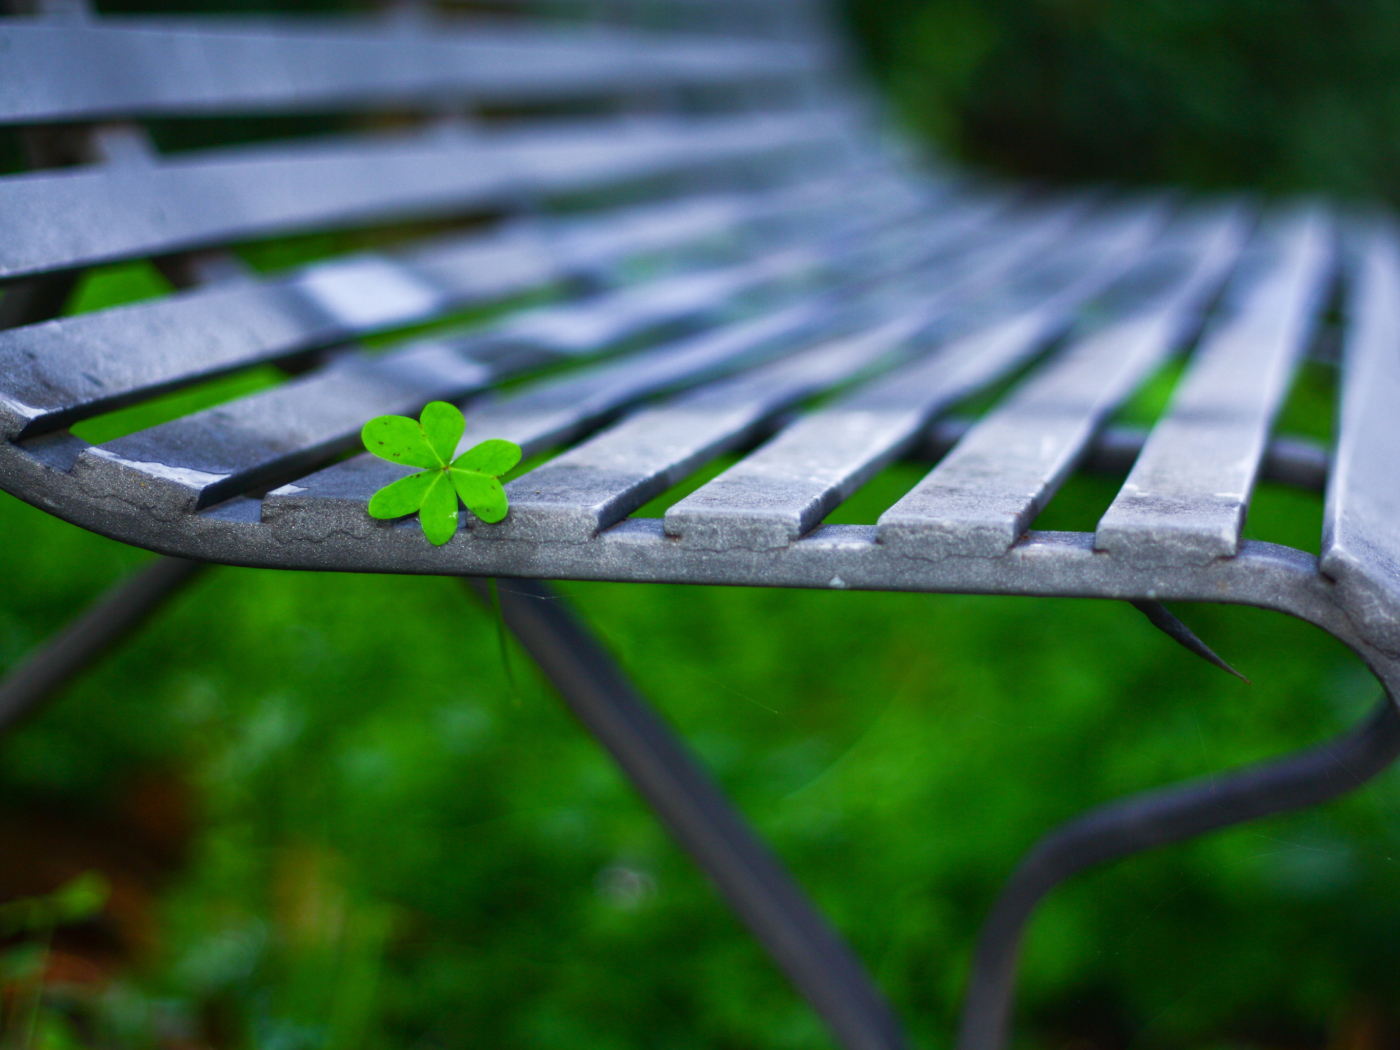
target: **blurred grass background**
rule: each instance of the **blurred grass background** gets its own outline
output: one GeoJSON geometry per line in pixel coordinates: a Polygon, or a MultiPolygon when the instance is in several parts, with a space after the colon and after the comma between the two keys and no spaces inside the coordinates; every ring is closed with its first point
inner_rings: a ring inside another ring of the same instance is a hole
{"type": "MultiPolygon", "coordinates": [[[[0,747],[0,898],[42,895],[84,871],[101,871],[112,891],[100,917],[57,929],[42,1001],[36,1000],[30,935],[11,937],[0,961],[0,996],[13,1046],[140,1048],[623,1050],[809,1050],[831,1044],[609,765],[517,656],[517,690],[503,674],[491,620],[453,580],[212,569],[123,648],[0,747]]],[[[922,1047],[946,1047],[975,931],[1001,880],[1041,833],[1089,804],[1264,758],[1331,736],[1363,717],[1378,689],[1352,656],[1313,629],[1255,610],[1195,606],[1179,611],[1255,684],[1247,687],[1179,651],[1125,604],[1022,599],[567,584],[560,587],[694,746],[871,966],[922,1047]]],[[[896,119],[945,154],[1001,172],[1070,181],[1160,182],[1391,197],[1400,113],[1400,8],[1377,1],[852,0],[845,14],[896,119]]],[[[1035,923],[1025,960],[1020,1045],[1029,1048],[1379,1048],[1399,1045],[1400,777],[1390,773],[1346,801],[1117,864],[1057,891],[1035,923]]],[[[99,593],[148,558],[0,496],[0,668],[9,667],[99,593]]],[[[1316,550],[1320,509],[1316,498],[1265,486],[1250,517],[1250,535],[1316,550]]],[[[1113,479],[1075,478],[1038,527],[1088,529],[1117,486],[1113,479]]],[[[1332,377],[1317,367],[1305,372],[1288,411],[1288,429],[1325,435],[1332,377]]],[[[126,267],[90,278],[75,307],[90,309],[153,292],[150,271],[126,267]]],[[[891,469],[842,510],[842,520],[870,521],[922,474],[918,466],[891,469]]]]}

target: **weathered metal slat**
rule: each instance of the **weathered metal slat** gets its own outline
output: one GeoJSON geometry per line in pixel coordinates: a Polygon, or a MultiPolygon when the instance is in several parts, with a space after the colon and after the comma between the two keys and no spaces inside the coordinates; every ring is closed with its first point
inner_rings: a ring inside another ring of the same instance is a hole
{"type": "Polygon", "coordinates": [[[806,111],[700,119],[591,120],[486,134],[446,128],[427,133],[209,151],[133,164],[87,166],[0,178],[0,222],[8,234],[0,244],[0,279],[257,237],[412,219],[444,218],[489,206],[514,206],[529,198],[577,192],[670,173],[803,156],[850,154],[851,125],[840,111],[806,111]]]}
{"type": "Polygon", "coordinates": [[[951,222],[942,214],[922,215],[922,202],[910,201],[891,208],[879,207],[825,216],[817,235],[730,267],[699,270],[621,290],[612,295],[560,306],[548,306],[518,314],[494,328],[486,338],[493,344],[542,348],[562,356],[583,355],[645,333],[648,329],[693,318],[713,317],[732,307],[735,301],[754,293],[772,294],[783,285],[806,284],[811,295],[833,279],[869,281],[881,277],[909,253],[889,250],[893,223],[923,234],[924,250],[933,251],[964,235],[995,212],[995,202],[973,202],[951,222]],[[965,220],[969,212],[975,220],[971,225],[965,220]]]}
{"type": "Polygon", "coordinates": [[[458,106],[475,103],[531,103],[695,85],[734,85],[794,78],[818,70],[826,60],[818,48],[806,45],[581,26],[530,27],[496,22],[386,25],[283,20],[274,26],[231,20],[201,24],[193,21],[111,18],[89,21],[17,18],[0,20],[0,53],[6,54],[5,91],[0,93],[0,122],[29,123],[156,116],[458,106]]]}
{"type": "Polygon", "coordinates": [[[1247,274],[1232,291],[1234,310],[1204,336],[1163,417],[1158,421],[1123,487],[1098,524],[1096,547],[1135,562],[1200,562],[1237,553],[1247,508],[1274,418],[1286,397],[1295,366],[1304,352],[1331,283],[1334,251],[1330,220],[1319,209],[1308,209],[1260,233],[1261,252],[1277,237],[1277,253],[1259,260],[1252,281],[1247,274]]]}
{"type": "Polygon", "coordinates": [[[777,411],[849,380],[897,354],[919,322],[916,313],[907,312],[864,332],[832,341],[655,408],[640,412],[591,440],[506,486],[512,509],[508,519],[495,525],[472,524],[486,536],[552,542],[581,542],[617,522],[722,453],[748,442],[777,411]]]}
{"type": "MultiPolygon", "coordinates": [[[[835,297],[805,297],[770,313],[728,324],[619,360],[593,366],[558,379],[535,384],[514,395],[471,406],[459,451],[496,436],[518,443],[527,456],[568,441],[589,426],[646,397],[727,374],[740,366],[760,363],[850,323],[851,307],[835,297]]],[[[402,475],[402,469],[366,454],[358,460],[390,468],[385,483],[402,475]]],[[[359,491],[360,510],[366,493],[359,491]]],[[[297,486],[307,486],[305,478],[297,486]]]]}
{"type": "MultiPolygon", "coordinates": [[[[743,195],[716,195],[663,206],[647,205],[558,223],[522,222],[482,235],[457,237],[387,255],[363,254],[316,263],[288,275],[259,282],[241,281],[0,333],[0,434],[12,439],[53,429],[145,396],[240,367],[386,328],[429,320],[441,311],[497,299],[555,281],[602,274],[626,256],[679,248],[762,218],[769,227],[825,215],[829,198],[850,185],[839,178],[810,195],[801,189],[743,195]]],[[[769,230],[777,241],[793,232],[769,230]]]]}
{"type": "Polygon", "coordinates": [[[938,411],[984,387],[1038,351],[1070,324],[1077,308],[1138,263],[1165,220],[1165,206],[1159,203],[1130,209],[1081,232],[1074,245],[1075,267],[1026,305],[1014,307],[1004,302],[991,323],[948,343],[935,352],[798,421],[724,473],[668,509],[664,522],[667,534],[704,549],[761,549],[788,545],[821,522],[826,514],[913,444],[938,411]]]}
{"type": "MultiPolygon", "coordinates": [[[[930,295],[929,288],[950,287],[945,280],[960,269],[965,279],[978,271],[961,259],[910,273],[872,302],[861,330],[737,378],[636,415],[510,485],[512,513],[507,521],[482,529],[487,536],[569,542],[583,540],[612,525],[719,454],[749,442],[775,413],[802,399],[855,378],[860,372],[907,357],[910,340],[939,318],[940,297],[930,295]]],[[[1022,253],[1048,232],[1062,228],[1054,217],[1018,242],[1022,253]]],[[[1007,244],[1002,244],[995,257],[1005,260],[1007,244]]]]}
{"type": "Polygon", "coordinates": [[[1400,536],[1400,378],[1400,239],[1393,218],[1385,215],[1356,239],[1360,256],[1352,276],[1348,298],[1339,419],[1325,504],[1320,569],[1335,582],[1359,627],[1384,648],[1400,652],[1400,536]]]}
{"type": "Polygon", "coordinates": [[[776,252],[734,266],[689,273],[628,288],[578,304],[548,307],[462,340],[432,339],[374,359],[348,359],[301,380],[81,451],[74,466],[75,477],[88,487],[140,487],[149,505],[194,510],[271,479],[302,471],[352,442],[363,422],[374,415],[414,411],[426,400],[459,398],[521,368],[552,358],[596,354],[630,336],[707,312],[713,315],[742,294],[819,267],[845,240],[838,234],[835,243],[776,252]]]}
{"type": "MultiPolygon", "coordinates": [[[[1330,459],[1328,446],[1313,439],[1282,435],[1271,438],[1263,463],[1261,479],[1321,494],[1327,486],[1330,459]]],[[[1123,476],[1130,470],[1150,432],[1141,426],[1107,426],[1096,434],[1077,469],[1093,473],[1123,476]]],[[[953,449],[978,421],[965,418],[944,418],[935,423],[927,432],[921,444],[911,452],[910,458],[936,462],[953,449]]]]}
{"type": "Polygon", "coordinates": [[[617,294],[553,309],[542,308],[515,316],[492,331],[487,340],[507,346],[541,347],[561,356],[588,355],[631,338],[641,337],[656,328],[696,321],[734,306],[735,301],[784,279],[793,280],[812,273],[823,262],[817,254],[799,248],[740,266],[688,273],[622,290],[617,294]]]}
{"type": "MultiPolygon", "coordinates": [[[[800,340],[817,339],[847,323],[847,313],[831,301],[810,298],[767,315],[729,325],[618,361],[597,365],[562,378],[535,385],[515,395],[470,407],[461,450],[491,438],[503,438],[520,445],[526,457],[570,439],[626,406],[654,393],[705,380],[748,362],[790,349],[800,340]]],[[[368,455],[361,455],[336,464],[269,493],[263,500],[263,515],[270,521],[335,520],[354,530],[366,526],[365,503],[375,490],[409,473],[405,468],[368,455]]]]}
{"type": "Polygon", "coordinates": [[[917,267],[931,256],[961,248],[1005,203],[994,198],[944,204],[930,216],[919,201],[825,215],[816,236],[725,269],[700,270],[622,290],[610,296],[568,304],[542,307],[507,319],[483,338],[496,345],[538,347],[562,356],[594,353],[599,348],[636,337],[655,326],[719,313],[731,308],[734,301],[753,293],[774,294],[777,290],[816,294],[833,280],[868,285],[917,267]]]}
{"type": "Polygon", "coordinates": [[[879,517],[879,541],[921,556],[1001,556],[1018,540],[1071,471],[1110,412],[1149,376],[1197,327],[1203,308],[1227,277],[1248,235],[1247,215],[1236,206],[1192,226],[1168,252],[1192,251],[1193,264],[1169,287],[1124,316],[1074,343],[982,419],[930,474],[879,517]]]}
{"type": "MultiPolygon", "coordinates": [[[[852,197],[858,210],[870,209],[859,221],[868,224],[935,208],[975,209],[986,195],[975,198],[949,181],[903,179],[883,166],[863,164],[756,190],[716,190],[564,218],[535,217],[512,221],[507,228],[513,240],[530,245],[530,260],[536,267],[562,274],[600,277],[597,272],[625,256],[653,252],[684,251],[719,241],[728,251],[766,249],[820,233],[831,221],[848,222],[852,197]]],[[[492,267],[477,256],[477,236],[438,239],[387,254],[420,277],[449,290],[493,279],[492,267]]]]}
{"type": "MultiPolygon", "coordinates": [[[[331,378],[313,379],[163,427],[164,433],[147,432],[80,456],[75,471],[81,477],[101,476],[103,486],[127,486],[149,470],[128,455],[160,455],[167,459],[221,466],[222,476],[207,480],[181,477],[181,485],[143,477],[141,496],[192,509],[246,489],[262,478],[292,475],[326,451],[355,444],[360,427],[375,414],[413,412],[429,398],[455,398],[517,368],[507,360],[479,379],[429,366],[419,374],[413,388],[396,391],[385,384],[354,395],[331,378]],[[308,397],[326,404],[317,434],[297,434],[279,422],[279,410],[308,397]],[[91,458],[114,451],[127,461],[114,465],[91,458]],[[178,438],[187,431],[194,440],[181,443],[178,438]]],[[[576,377],[568,377],[510,398],[469,409],[463,448],[490,437],[516,441],[529,454],[648,393],[691,383],[728,369],[765,347],[821,325],[831,308],[815,299],[709,333],[576,377]]],[[[360,480],[367,476],[353,460],[328,470],[360,480]]],[[[386,485],[404,472],[390,463],[371,461],[383,467],[386,485]]],[[[353,510],[363,516],[366,495],[362,488],[353,510]]],[[[317,490],[320,483],[301,480],[297,491],[317,490]]],[[[435,362],[433,346],[422,352],[435,362]]]]}
{"type": "Polygon", "coordinates": [[[141,502],[155,513],[189,512],[280,475],[311,467],[346,444],[367,420],[375,415],[410,411],[436,396],[459,397],[488,385],[500,372],[460,353],[454,345],[428,341],[391,356],[376,358],[353,356],[305,378],[81,451],[71,471],[77,483],[91,490],[141,489],[141,502]]]}
{"type": "MultiPolygon", "coordinates": [[[[774,274],[759,263],[658,281],[579,305],[544,311],[524,319],[478,337],[428,340],[377,358],[353,357],[299,380],[90,448],[79,456],[73,472],[84,484],[114,486],[113,476],[140,477],[153,498],[191,511],[245,489],[264,479],[298,472],[351,442],[366,419],[382,414],[413,412],[427,400],[459,398],[531,363],[538,365],[554,357],[595,354],[637,329],[657,326],[711,307],[774,274]],[[568,322],[554,329],[547,322],[556,315],[568,322]],[[575,340],[576,329],[591,340],[575,340]]],[[[786,258],[773,268],[802,261],[786,258]]]]}
{"type": "MultiPolygon", "coordinates": [[[[522,446],[527,454],[566,440],[633,400],[683,383],[696,381],[778,342],[791,349],[797,336],[803,335],[809,343],[868,316],[868,308],[859,302],[845,304],[825,294],[808,296],[769,315],[731,325],[618,361],[584,370],[497,401],[474,405],[467,415],[467,426],[461,448],[492,437],[503,437],[522,446]]],[[[316,515],[337,514],[356,524],[362,521],[364,503],[374,491],[406,473],[403,469],[365,454],[327,468],[270,494],[264,504],[281,517],[315,508],[316,515]]],[[[968,213],[962,212],[951,225],[961,227],[968,213]]],[[[894,340],[899,333],[891,329],[885,335],[894,340]]]]}

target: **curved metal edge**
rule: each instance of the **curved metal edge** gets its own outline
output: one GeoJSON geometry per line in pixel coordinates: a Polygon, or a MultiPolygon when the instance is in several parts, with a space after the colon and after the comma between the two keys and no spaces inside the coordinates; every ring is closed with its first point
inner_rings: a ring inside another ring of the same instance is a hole
{"type": "MultiPolygon", "coordinates": [[[[107,648],[138,626],[162,600],[150,592],[163,581],[171,594],[185,583],[175,568],[156,563],[114,586],[67,628],[38,648],[0,682],[0,732],[86,669],[107,648]],[[75,648],[79,630],[98,632],[80,656],[75,648]],[[127,591],[147,593],[145,609],[121,596],[127,591]],[[6,716],[5,711],[13,708],[17,714],[6,716]]],[[[1325,448],[1312,442],[1284,438],[1273,441],[1265,465],[1265,475],[1286,483],[1320,491],[1325,484],[1328,458],[1325,448]]],[[[1098,438],[1084,467],[1092,471],[1121,474],[1141,446],[1147,431],[1135,428],[1109,428],[1098,438]]],[[[935,459],[957,442],[970,426],[968,420],[950,419],[934,425],[919,453],[935,459]]],[[[84,443],[68,434],[48,439],[51,463],[71,462],[84,443]]],[[[210,260],[194,259],[196,263],[213,265],[219,273],[226,268],[222,256],[210,260]]],[[[30,458],[24,451],[12,449],[15,456],[30,458]]],[[[118,535],[114,538],[132,543],[130,535],[118,535]]],[[[54,507],[38,502],[41,509],[53,511],[54,507]]],[[[184,283],[199,283],[197,276],[184,283]]]]}
{"type": "Polygon", "coordinates": [[[1005,884],[979,936],[956,1044],[957,1050],[1001,1050],[1009,1034],[1014,1004],[1016,970],[1025,931],[1038,903],[1061,882],[1089,868],[1145,850],[1179,842],[1237,824],[1326,802],[1357,788],[1390,767],[1400,753],[1400,712],[1388,694],[1363,725],[1338,739],[1293,755],[1224,775],[1144,793],[1101,806],[1065,824],[1040,840],[1005,884]]]}
{"type": "MultiPolygon", "coordinates": [[[[1375,618],[1369,606],[1354,607],[1336,583],[1318,571],[1316,556],[1273,544],[1246,541],[1238,555],[1201,565],[1138,565],[1094,550],[1092,534],[1032,532],[998,558],[921,557],[915,552],[890,550],[877,542],[874,526],[825,525],[786,547],[767,550],[710,550],[666,537],[657,519],[629,519],[584,542],[558,543],[482,538],[477,530],[463,529],[443,548],[430,545],[414,520],[385,523],[361,516],[298,514],[288,521],[261,520],[262,501],[242,496],[200,513],[155,516],[137,492],[88,492],[67,469],[83,442],[60,433],[19,446],[0,444],[0,487],[58,517],[120,541],[192,560],[266,568],[417,574],[1072,597],[1243,604],[1283,612],[1319,626],[1353,648],[1395,695],[1400,695],[1400,651],[1387,648],[1385,635],[1368,629],[1375,618]]],[[[1387,608],[1382,621],[1400,614],[1387,608]]]]}

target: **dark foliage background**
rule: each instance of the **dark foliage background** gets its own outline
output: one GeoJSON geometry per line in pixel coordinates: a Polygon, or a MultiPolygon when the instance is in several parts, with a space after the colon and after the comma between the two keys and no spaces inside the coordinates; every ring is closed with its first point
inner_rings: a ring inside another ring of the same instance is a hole
{"type": "MultiPolygon", "coordinates": [[[[825,1036],[604,760],[517,657],[518,688],[503,673],[493,623],[453,581],[216,569],[0,749],[0,901],[42,894],[83,872],[100,872],[113,889],[101,915],[54,931],[46,969],[34,969],[45,935],[14,931],[0,946],[0,1039],[32,1047],[581,1050],[828,1047],[825,1036]]],[[[923,1047],[946,1047],[975,930],[1005,873],[1044,830],[1099,800],[1273,756],[1337,733],[1364,715],[1377,689],[1352,656],[1306,626],[1247,609],[1180,609],[1207,639],[1255,680],[1247,687],[1178,651],[1130,608],[1115,603],[568,584],[564,590],[696,748],[865,957],[923,1047]]],[[[898,121],[944,153],[1002,172],[1070,181],[1107,180],[1392,197],[1400,116],[1400,5],[1204,0],[851,0],[847,16],[898,121]]],[[[1050,899],[1027,946],[1020,1046],[1036,1049],[1219,1048],[1366,1050],[1397,1046],[1400,994],[1400,777],[1388,775],[1346,801],[1129,861],[1075,881],[1050,899]]],[[[11,666],[90,599],[147,558],[0,496],[0,669],[11,666]]],[[[1321,512],[1316,498],[1265,485],[1249,520],[1249,535],[1315,551],[1321,512]]],[[[1115,491],[1115,479],[1074,478],[1037,526],[1087,530],[1115,491]]],[[[160,292],[153,269],[137,264],[91,274],[72,307],[83,311],[160,292]]],[[[1330,372],[1316,366],[1299,379],[1283,427],[1325,438],[1334,390],[1330,372]]],[[[874,480],[835,520],[871,521],[923,473],[903,465],[874,480]]],[[[357,243],[328,238],[243,246],[247,259],[268,270],[357,243]]],[[[1176,373],[1168,370],[1131,407],[1140,422],[1160,410],[1176,373]]],[[[290,125],[245,128],[252,136],[307,130],[290,125]]],[[[174,146],[190,128],[154,128],[174,146]]]]}
{"type": "Polygon", "coordinates": [[[969,160],[1021,174],[1076,180],[1181,183],[1203,188],[1254,187],[1277,191],[1318,191],[1394,200],[1400,188],[1400,8],[1388,0],[847,0],[849,21],[902,120],[969,160]]]}

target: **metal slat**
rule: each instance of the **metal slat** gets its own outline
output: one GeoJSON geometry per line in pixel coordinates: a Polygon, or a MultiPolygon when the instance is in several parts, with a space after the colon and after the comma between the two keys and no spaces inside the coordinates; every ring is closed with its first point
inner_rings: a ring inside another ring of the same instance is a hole
{"type": "MultiPolygon", "coordinates": [[[[1263,464],[1261,479],[1321,494],[1326,488],[1329,469],[1329,449],[1320,442],[1304,438],[1277,436],[1270,441],[1263,464]]],[[[1087,472],[1123,476],[1130,470],[1147,438],[1148,430],[1138,426],[1109,426],[1097,432],[1078,468],[1087,472]]],[[[914,458],[936,461],[949,452],[972,428],[976,421],[967,419],[942,419],[930,428],[923,442],[914,452],[914,458]]]]}
{"type": "MultiPolygon", "coordinates": [[[[583,540],[612,525],[719,454],[749,442],[775,413],[802,399],[852,379],[862,371],[907,357],[911,340],[938,319],[953,297],[930,297],[928,287],[956,288],[945,280],[960,269],[965,281],[980,272],[960,258],[920,273],[907,274],[872,305],[877,314],[860,331],[755,372],[631,418],[510,485],[511,514],[504,522],[482,529],[486,536],[568,542],[583,540]]],[[[1004,265],[1039,239],[1063,230],[1058,216],[1031,228],[1032,235],[1001,243],[992,256],[1004,265]]]]}
{"type": "MultiPolygon", "coordinates": [[[[848,311],[833,299],[811,297],[769,313],[686,338],[646,352],[531,387],[514,396],[474,407],[469,411],[459,452],[496,436],[518,443],[527,457],[573,437],[588,426],[616,412],[621,407],[658,392],[701,381],[744,364],[787,350],[799,339],[824,332],[839,324],[848,311]]],[[[403,475],[402,468],[366,455],[363,460],[390,468],[389,481],[403,475]]]]}
{"type": "Polygon", "coordinates": [[[735,548],[762,549],[785,546],[817,526],[825,515],[916,441],[937,412],[983,387],[1028,358],[1066,328],[1081,305],[1136,263],[1165,220],[1165,206],[1158,204],[1132,209],[1082,233],[1074,245],[1079,265],[1033,299],[1034,305],[1002,311],[1002,318],[942,347],[936,352],[791,425],[763,447],[666,511],[665,533],[693,546],[716,550],[735,548]]]}
{"type": "Polygon", "coordinates": [[[496,299],[554,281],[599,273],[625,256],[679,247],[760,219],[771,225],[823,213],[830,195],[850,185],[840,178],[809,194],[803,188],[747,195],[717,195],[660,206],[647,205],[555,224],[515,224],[488,234],[453,238],[387,255],[363,254],[317,263],[281,278],[219,286],[0,333],[0,434],[13,439],[50,430],[146,396],[229,370],[389,327],[429,320],[439,312],[496,299]]]}
{"type": "MultiPolygon", "coordinates": [[[[968,225],[962,221],[947,223],[940,214],[931,219],[918,214],[922,209],[901,203],[892,210],[884,207],[841,211],[825,217],[818,236],[729,268],[702,270],[620,291],[612,296],[565,306],[551,306],[516,315],[497,327],[488,338],[494,343],[544,348],[563,357],[597,352],[598,348],[639,336],[651,328],[706,316],[714,317],[751,292],[774,292],[778,286],[803,283],[814,293],[817,278],[871,280],[905,256],[885,250],[891,237],[890,224],[904,222],[923,235],[928,251],[942,245],[949,233],[963,233],[968,225]]],[[[982,221],[996,206],[971,202],[968,211],[982,221]]]]}
{"type": "MultiPolygon", "coordinates": [[[[624,206],[580,217],[513,221],[507,229],[513,239],[532,243],[532,260],[558,274],[598,277],[598,272],[625,255],[683,249],[722,238],[738,241],[741,246],[771,247],[801,237],[843,215],[853,194],[870,221],[953,204],[954,184],[930,180],[916,185],[879,166],[862,166],[764,190],[706,192],[693,196],[671,197],[657,203],[624,206]]],[[[476,238],[447,238],[396,252],[391,255],[420,276],[448,289],[495,280],[496,265],[479,257],[476,238]]],[[[957,207],[976,207],[976,202],[963,193],[957,207]]]]}
{"type": "Polygon", "coordinates": [[[413,412],[427,400],[459,398],[504,376],[553,358],[592,355],[632,336],[702,314],[715,314],[746,293],[814,269],[845,245],[839,232],[834,243],[776,252],[732,267],[688,273],[628,288],[578,304],[549,307],[510,319],[495,329],[460,341],[430,340],[375,359],[344,361],[315,375],[83,451],[74,465],[75,477],[91,488],[141,487],[147,504],[195,510],[266,481],[308,468],[332,452],[351,445],[364,421],[379,414],[413,412]]]}
{"type": "Polygon", "coordinates": [[[819,253],[798,247],[734,267],[693,272],[625,289],[611,295],[557,307],[544,307],[513,316],[485,337],[494,344],[540,348],[561,356],[583,356],[662,327],[700,319],[733,306],[736,299],[780,281],[812,274],[823,262],[819,253]]]}
{"type": "Polygon", "coordinates": [[[29,18],[0,20],[0,53],[5,54],[5,91],[0,94],[0,122],[31,123],[121,117],[304,111],[507,102],[532,103],[681,86],[736,85],[796,77],[818,70],[826,58],[816,46],[587,27],[523,27],[483,22],[463,28],[460,21],[409,27],[283,21],[277,24],[109,19],[75,23],[29,18]]]}
{"type": "Polygon", "coordinates": [[[342,327],[283,284],[269,285],[235,284],[172,296],[162,301],[63,319],[0,333],[0,429],[8,439],[39,433],[130,402],[136,392],[158,393],[180,383],[333,340],[342,327]]]}
{"type": "Polygon", "coordinates": [[[639,335],[655,326],[718,313],[729,308],[733,301],[755,291],[773,293],[779,286],[804,285],[808,294],[818,293],[818,285],[841,279],[866,286],[954,246],[994,215],[1002,201],[973,199],[959,205],[949,216],[940,212],[930,217],[903,203],[895,207],[840,209],[823,220],[818,237],[723,270],[703,270],[629,289],[605,298],[566,306],[551,306],[520,314],[504,322],[487,337],[494,343],[542,348],[562,356],[585,354],[639,335]]]}
{"type": "Polygon", "coordinates": [[[511,514],[496,526],[473,523],[484,536],[557,542],[583,541],[619,521],[720,454],[747,442],[776,412],[800,400],[844,382],[898,352],[920,320],[908,312],[863,333],[833,341],[634,416],[507,486],[511,514]]]}
{"type": "Polygon", "coordinates": [[[1271,424],[1286,397],[1293,372],[1306,346],[1329,286],[1334,256],[1330,221],[1319,209],[1309,209],[1266,232],[1278,237],[1277,256],[1264,261],[1255,281],[1243,280],[1236,311],[1208,332],[1122,488],[1097,525],[1095,548],[1137,562],[1202,562],[1237,553],[1247,507],[1267,443],[1271,424]]]}
{"type": "Polygon", "coordinates": [[[388,136],[286,146],[227,149],[131,164],[73,168],[0,178],[0,223],[8,234],[0,244],[0,278],[166,253],[196,246],[309,230],[449,216],[492,205],[512,205],[532,196],[571,193],[666,173],[841,147],[849,125],[835,110],[722,118],[585,121],[530,130],[480,134],[446,128],[430,134],[388,136]]]}
{"type": "Polygon", "coordinates": [[[72,470],[76,482],[93,491],[112,491],[140,487],[147,508],[189,512],[284,473],[311,466],[348,443],[368,419],[376,415],[411,411],[434,397],[458,397],[488,385],[499,373],[486,365],[466,357],[449,344],[430,342],[384,358],[349,358],[307,378],[81,451],[72,470]]]}
{"type": "Polygon", "coordinates": [[[1359,239],[1360,256],[1348,298],[1348,326],[1344,350],[1339,421],[1325,504],[1320,569],[1334,580],[1358,625],[1390,651],[1400,650],[1400,568],[1400,487],[1396,482],[1400,453],[1400,428],[1397,424],[1397,408],[1400,404],[1400,245],[1392,218],[1380,219],[1359,239]]]}
{"type": "MultiPolygon", "coordinates": [[[[726,326],[614,362],[594,366],[562,378],[537,384],[515,395],[470,407],[460,448],[468,448],[484,439],[503,438],[519,444],[526,456],[577,436],[579,432],[645,396],[710,377],[763,354],[778,352],[803,335],[811,337],[830,328],[842,315],[831,302],[811,297],[764,316],[726,326]]],[[[368,498],[377,490],[411,471],[364,453],[270,492],[263,502],[263,515],[270,521],[342,519],[349,528],[375,527],[363,511],[368,498]]]]}
{"type": "MultiPolygon", "coordinates": [[[[801,332],[810,340],[833,330],[844,316],[851,325],[864,308],[825,295],[812,296],[769,315],[733,325],[595,369],[589,369],[500,401],[471,407],[461,448],[496,436],[521,444],[526,455],[575,436],[580,430],[638,398],[684,382],[697,381],[777,340],[788,344],[801,332]]],[[[264,505],[275,507],[279,520],[317,504],[317,514],[336,513],[357,524],[365,521],[363,506],[374,491],[404,475],[404,469],[363,454],[323,470],[269,495],[264,505]]],[[[953,239],[965,235],[978,214],[978,208],[961,209],[940,232],[953,239]]],[[[924,239],[930,248],[937,246],[941,239],[931,235],[924,239]]]]}
{"type": "Polygon", "coordinates": [[[596,354],[632,332],[688,317],[703,309],[715,309],[740,292],[812,261],[804,254],[663,280],[600,297],[596,301],[546,310],[510,321],[494,332],[458,340],[432,339],[377,358],[353,358],[299,380],[85,450],[74,465],[75,477],[88,486],[114,487],[111,475],[140,476],[154,499],[158,489],[168,503],[191,511],[245,489],[265,478],[287,475],[352,442],[365,421],[377,415],[413,412],[430,399],[457,399],[511,373],[556,357],[596,354]],[[564,322],[557,326],[547,323],[556,315],[564,322]]]}
{"type": "Polygon", "coordinates": [[[1121,319],[1089,335],[1059,355],[976,425],[934,470],[881,516],[877,524],[880,542],[922,556],[1000,557],[1018,540],[1077,463],[1108,414],[1152,373],[1196,329],[1202,310],[1226,278],[1247,238],[1248,226],[1243,209],[1233,208],[1194,225],[1184,242],[1170,246],[1169,251],[1196,250],[1196,260],[1173,285],[1121,319]]]}

